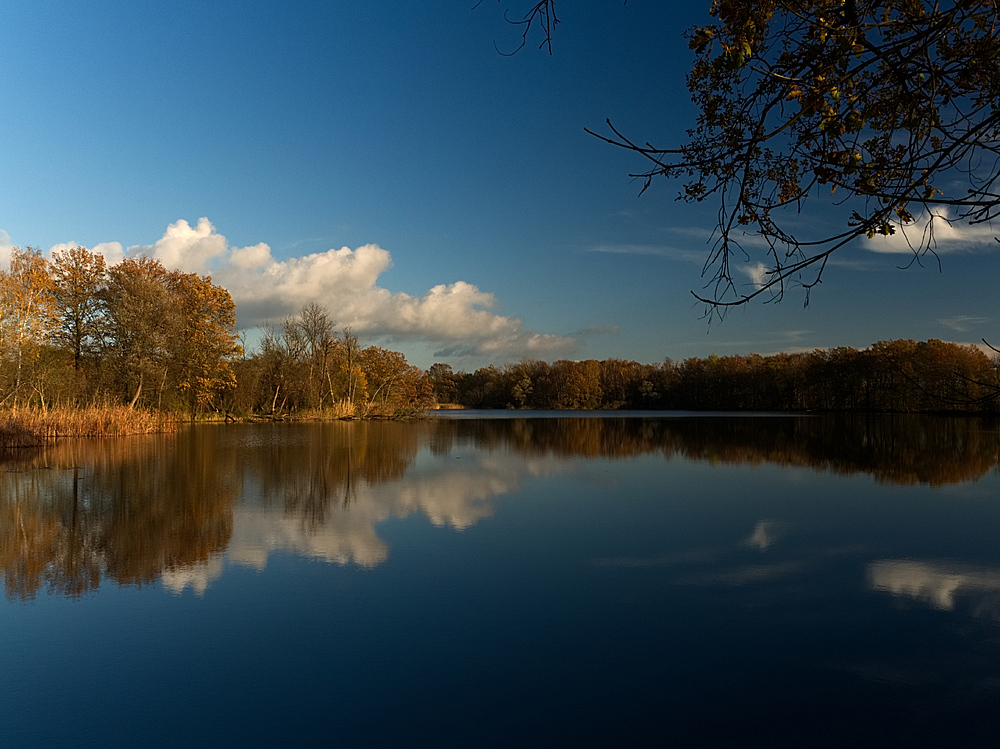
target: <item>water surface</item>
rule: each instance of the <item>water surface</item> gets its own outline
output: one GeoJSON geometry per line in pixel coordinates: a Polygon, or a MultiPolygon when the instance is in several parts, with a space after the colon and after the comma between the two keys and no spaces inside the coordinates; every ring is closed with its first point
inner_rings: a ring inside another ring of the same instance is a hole
{"type": "Polygon", "coordinates": [[[48,452],[11,454],[0,466],[0,558],[6,593],[0,615],[0,746],[545,745],[811,746],[949,744],[976,745],[995,739],[1000,681],[1000,493],[997,425],[969,419],[831,419],[816,417],[463,418],[418,422],[201,426],[173,436],[60,444],[48,452]]]}

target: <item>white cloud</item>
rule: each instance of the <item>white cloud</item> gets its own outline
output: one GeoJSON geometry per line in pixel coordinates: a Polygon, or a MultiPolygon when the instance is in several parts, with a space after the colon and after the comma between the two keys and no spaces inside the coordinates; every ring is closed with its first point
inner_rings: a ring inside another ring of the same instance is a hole
{"type": "Polygon", "coordinates": [[[259,244],[243,248],[236,248],[231,251],[230,258],[231,264],[238,268],[249,270],[256,270],[267,266],[272,260],[270,252],[270,247],[264,243],[259,244]]]}
{"type": "Polygon", "coordinates": [[[11,252],[13,245],[7,232],[0,230],[0,268],[6,268],[9,264],[11,252]]]}
{"type": "Polygon", "coordinates": [[[756,289],[761,289],[767,281],[768,266],[761,262],[741,268],[742,272],[748,276],[756,289]]]}
{"type": "Polygon", "coordinates": [[[901,227],[897,226],[895,234],[888,236],[878,236],[863,239],[863,247],[874,252],[911,254],[931,239],[931,249],[939,253],[970,251],[979,251],[1000,248],[996,240],[1000,233],[1000,229],[994,227],[990,224],[972,224],[955,220],[945,207],[930,213],[923,213],[916,216],[912,224],[901,227]]]}
{"type": "MultiPolygon", "coordinates": [[[[99,254],[103,256],[107,265],[114,265],[124,258],[124,253],[122,245],[118,242],[106,242],[95,245],[90,251],[99,254]]],[[[55,252],[65,252],[81,245],[76,242],[64,242],[54,245],[49,248],[47,255],[50,259],[55,252]]]]}
{"type": "Polygon", "coordinates": [[[122,245],[118,242],[107,242],[97,244],[91,251],[102,254],[108,266],[116,264],[124,258],[125,254],[122,245]]]}
{"type": "MultiPolygon", "coordinates": [[[[390,252],[372,243],[353,249],[346,247],[280,260],[275,259],[266,243],[234,248],[204,216],[193,227],[183,219],[169,225],[163,236],[153,244],[130,246],[124,255],[156,257],[168,268],[213,275],[214,281],[229,289],[237,305],[239,326],[251,329],[295,313],[312,301],[327,307],[338,326],[349,326],[361,336],[398,341],[422,341],[437,347],[439,356],[487,356],[492,359],[515,358],[556,358],[572,354],[579,344],[574,337],[539,333],[524,329],[523,320],[494,312],[497,302],[494,295],[464,281],[436,285],[419,297],[400,292],[394,293],[377,285],[378,277],[393,265],[390,252]]],[[[102,248],[109,263],[122,257],[121,244],[109,243],[94,248],[102,248]]]]}
{"type": "Polygon", "coordinates": [[[159,259],[167,269],[177,268],[189,272],[205,273],[211,260],[225,255],[228,249],[228,244],[224,236],[216,232],[214,227],[206,217],[201,217],[193,228],[183,219],[169,225],[164,235],[152,246],[139,246],[129,247],[128,255],[142,254],[159,259]]]}

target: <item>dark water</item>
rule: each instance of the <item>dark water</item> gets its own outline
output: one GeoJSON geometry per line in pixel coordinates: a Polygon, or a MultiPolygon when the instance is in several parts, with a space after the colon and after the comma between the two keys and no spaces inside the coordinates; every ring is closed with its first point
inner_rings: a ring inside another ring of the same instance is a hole
{"type": "Polygon", "coordinates": [[[693,418],[453,419],[415,423],[351,423],[205,426],[167,437],[63,443],[48,452],[10,454],[0,465],[0,560],[7,596],[0,603],[0,747],[220,746],[993,746],[1000,728],[1000,490],[998,425],[972,419],[693,418]]]}

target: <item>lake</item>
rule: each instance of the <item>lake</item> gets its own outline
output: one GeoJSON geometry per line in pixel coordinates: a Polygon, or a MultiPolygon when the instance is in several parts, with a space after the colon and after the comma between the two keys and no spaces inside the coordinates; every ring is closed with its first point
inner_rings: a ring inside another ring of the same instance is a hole
{"type": "Polygon", "coordinates": [[[852,417],[659,414],[594,415],[455,412],[424,421],[201,425],[173,435],[96,441],[64,441],[47,450],[7,453],[0,464],[0,561],[7,596],[0,603],[0,747],[437,746],[992,746],[1000,728],[1000,431],[995,421],[922,417],[852,417]]]}

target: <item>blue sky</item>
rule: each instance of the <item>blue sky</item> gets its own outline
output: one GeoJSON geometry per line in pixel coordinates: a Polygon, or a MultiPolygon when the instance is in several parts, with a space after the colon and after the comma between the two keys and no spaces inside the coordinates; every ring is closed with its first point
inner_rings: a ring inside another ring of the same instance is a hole
{"type": "Polygon", "coordinates": [[[527,4],[512,0],[396,2],[55,2],[14,0],[4,4],[5,71],[0,86],[5,113],[0,149],[0,247],[83,245],[114,258],[145,253],[188,271],[209,272],[234,294],[243,328],[279,320],[312,300],[328,305],[339,326],[350,325],[365,342],[395,347],[421,368],[442,360],[461,370],[526,358],[625,358],[648,362],[699,356],[866,345],[884,339],[996,340],[996,288],[1000,259],[991,232],[956,230],[941,242],[943,273],[932,263],[902,271],[907,256],[858,247],[844,249],[805,309],[795,289],[779,304],[755,304],[709,326],[689,291],[698,290],[716,207],[679,204],[676,184],[662,181],[642,195],[627,173],[642,166],[629,154],[586,135],[610,117],[625,133],[663,145],[679,143],[695,115],[683,83],[690,56],[681,32],[703,19],[708,3],[591,0],[562,5],[553,56],[529,46],[510,58],[496,52],[516,48],[520,33],[502,21],[505,8],[516,16],[527,4]]]}

